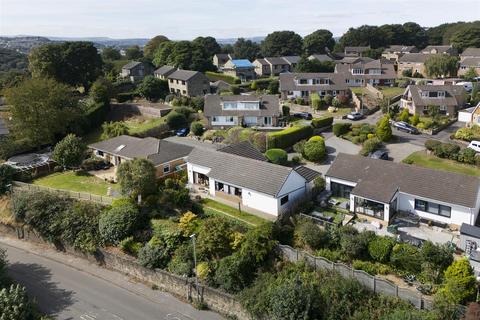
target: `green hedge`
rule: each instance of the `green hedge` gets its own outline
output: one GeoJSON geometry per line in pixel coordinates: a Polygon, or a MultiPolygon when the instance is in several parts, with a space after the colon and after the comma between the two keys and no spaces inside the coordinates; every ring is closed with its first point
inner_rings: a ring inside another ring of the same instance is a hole
{"type": "Polygon", "coordinates": [[[269,161],[275,164],[284,165],[288,162],[288,156],[287,152],[282,149],[281,149],[273,148],[275,149],[270,149],[266,151],[265,155],[269,161]]]}
{"type": "Polygon", "coordinates": [[[222,80],[230,84],[236,84],[240,83],[240,79],[237,78],[232,76],[221,73],[206,71],[205,74],[209,80],[214,81],[222,80]]]}
{"type": "Polygon", "coordinates": [[[125,93],[121,93],[117,94],[116,99],[119,103],[122,103],[128,101],[133,100],[135,93],[133,92],[123,92],[125,93]]]}
{"type": "Polygon", "coordinates": [[[320,118],[315,118],[311,121],[311,125],[315,128],[322,128],[331,126],[333,124],[333,120],[334,120],[333,116],[329,116],[320,118]]]}
{"type": "Polygon", "coordinates": [[[284,149],[288,148],[292,146],[297,142],[301,140],[310,138],[313,134],[313,128],[310,126],[295,126],[288,128],[281,131],[269,133],[267,137],[268,141],[268,148],[277,148],[284,149]]]}
{"type": "Polygon", "coordinates": [[[333,125],[333,131],[334,135],[338,137],[343,135],[349,132],[352,126],[350,123],[337,123],[333,125]]]}

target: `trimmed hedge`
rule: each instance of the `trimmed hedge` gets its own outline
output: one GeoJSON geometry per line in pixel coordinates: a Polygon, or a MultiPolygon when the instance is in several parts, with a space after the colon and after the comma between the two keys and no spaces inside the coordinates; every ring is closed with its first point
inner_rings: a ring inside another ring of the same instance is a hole
{"type": "Polygon", "coordinates": [[[226,82],[230,84],[236,84],[240,83],[240,79],[237,78],[232,76],[221,73],[214,72],[210,71],[206,71],[205,74],[209,80],[214,81],[221,80],[226,82]]]}
{"type": "Polygon", "coordinates": [[[269,161],[275,164],[283,165],[287,163],[288,159],[288,157],[287,152],[282,149],[273,148],[275,149],[270,149],[266,151],[265,155],[269,161]]]}
{"type": "Polygon", "coordinates": [[[352,124],[350,123],[337,123],[333,125],[333,131],[334,135],[338,137],[343,135],[349,132],[352,126],[352,124]]]}
{"type": "Polygon", "coordinates": [[[117,94],[116,98],[117,102],[121,103],[126,102],[132,100],[133,100],[134,96],[135,96],[135,92],[123,92],[125,93],[121,93],[117,94]]]}
{"type": "Polygon", "coordinates": [[[311,125],[315,128],[322,128],[331,126],[333,124],[333,120],[334,120],[333,116],[329,116],[320,118],[315,118],[311,121],[311,125]]]}
{"type": "Polygon", "coordinates": [[[313,128],[310,126],[294,126],[277,132],[269,133],[267,137],[268,141],[268,148],[277,148],[284,149],[288,148],[292,146],[297,142],[301,140],[310,138],[313,134],[313,128]]]}

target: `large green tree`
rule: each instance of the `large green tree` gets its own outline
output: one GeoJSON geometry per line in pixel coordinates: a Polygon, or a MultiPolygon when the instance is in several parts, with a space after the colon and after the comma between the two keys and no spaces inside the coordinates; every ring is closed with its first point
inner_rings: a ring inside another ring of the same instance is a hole
{"type": "Polygon", "coordinates": [[[461,51],[469,47],[480,47],[480,25],[469,25],[462,29],[456,32],[452,35],[450,39],[450,43],[461,51]]]}
{"type": "Polygon", "coordinates": [[[153,193],[156,189],[156,170],[152,162],[146,159],[137,158],[130,161],[123,162],[118,166],[117,175],[122,194],[130,196],[134,196],[140,195],[145,196],[153,193]]]}
{"type": "Polygon", "coordinates": [[[455,76],[457,72],[457,68],[458,58],[453,56],[445,55],[434,55],[427,58],[424,64],[427,74],[432,77],[442,77],[455,76]]]}
{"type": "Polygon", "coordinates": [[[93,83],[90,89],[89,95],[93,100],[94,102],[99,103],[109,104],[111,98],[113,97],[114,93],[114,89],[112,84],[109,80],[102,77],[100,77],[93,83]]]}
{"type": "Polygon", "coordinates": [[[125,50],[125,55],[128,60],[135,60],[139,59],[143,57],[143,53],[139,46],[137,45],[135,45],[130,47],[125,50]]]}
{"type": "Polygon", "coordinates": [[[267,36],[261,44],[261,52],[264,57],[288,56],[295,55],[300,55],[302,52],[302,48],[303,42],[301,36],[292,31],[277,31],[267,35],[267,36]]]}
{"type": "Polygon", "coordinates": [[[333,38],[333,34],[328,30],[320,29],[304,37],[303,42],[303,50],[306,55],[317,54],[322,54],[326,52],[326,49],[332,50],[335,44],[335,40],[333,38]]]}
{"type": "Polygon", "coordinates": [[[52,79],[30,79],[25,81],[16,87],[5,90],[5,94],[7,101],[10,106],[10,111],[12,116],[13,134],[20,139],[26,139],[35,146],[39,146],[45,144],[54,142],[57,136],[65,134],[69,125],[77,118],[80,113],[78,106],[78,99],[71,93],[73,89],[52,79]]]}
{"type": "Polygon", "coordinates": [[[140,85],[138,86],[137,91],[141,96],[150,101],[155,101],[161,98],[165,98],[165,97],[169,92],[168,82],[165,80],[159,79],[152,76],[146,76],[142,81],[140,85]]]}
{"type": "Polygon", "coordinates": [[[376,134],[379,139],[384,142],[389,141],[392,137],[392,130],[389,121],[390,120],[389,116],[385,116],[377,122],[376,134]]]}
{"type": "Polygon", "coordinates": [[[215,38],[208,36],[206,37],[199,37],[195,38],[192,42],[193,45],[199,49],[203,50],[207,57],[207,58],[212,59],[212,58],[216,53],[220,53],[221,52],[221,48],[219,44],[217,42],[215,38]]]}
{"type": "Polygon", "coordinates": [[[233,53],[237,59],[247,59],[251,61],[252,61],[259,57],[260,55],[260,46],[256,43],[250,40],[247,40],[243,38],[240,38],[234,43],[233,48],[233,53]]]}
{"type": "Polygon", "coordinates": [[[59,44],[48,44],[32,49],[29,56],[29,68],[33,77],[40,78],[48,77],[72,86],[82,86],[87,90],[92,82],[96,80],[101,73],[102,69],[102,60],[95,46],[90,42],[66,42],[59,44]]]}
{"type": "Polygon", "coordinates": [[[144,48],[143,47],[145,57],[152,59],[156,50],[157,50],[160,44],[170,40],[165,36],[161,35],[157,35],[148,41],[144,48]]]}
{"type": "Polygon", "coordinates": [[[59,164],[65,168],[70,168],[77,167],[81,164],[85,157],[87,146],[83,143],[82,139],[78,137],[73,134],[69,134],[56,144],[54,150],[52,154],[52,158],[59,164]]]}
{"type": "Polygon", "coordinates": [[[106,47],[102,50],[101,55],[104,61],[105,60],[119,60],[121,59],[121,55],[119,50],[115,48],[111,47],[106,47]]]}
{"type": "Polygon", "coordinates": [[[357,28],[351,28],[340,38],[336,48],[337,51],[343,51],[344,47],[349,46],[370,46],[373,48],[378,48],[383,47],[387,45],[386,40],[386,35],[385,31],[380,28],[376,26],[363,25],[357,28]]]}
{"type": "Polygon", "coordinates": [[[319,61],[315,59],[310,60],[306,57],[302,57],[296,66],[295,71],[298,72],[333,72],[335,68],[335,63],[331,61],[319,61]]]}
{"type": "Polygon", "coordinates": [[[170,41],[161,43],[154,56],[153,62],[156,66],[171,65],[183,69],[201,71],[199,72],[211,71],[215,70],[210,54],[204,46],[198,43],[201,42],[209,42],[208,40],[204,41],[197,40],[197,42],[183,41],[174,42],[170,41]]]}

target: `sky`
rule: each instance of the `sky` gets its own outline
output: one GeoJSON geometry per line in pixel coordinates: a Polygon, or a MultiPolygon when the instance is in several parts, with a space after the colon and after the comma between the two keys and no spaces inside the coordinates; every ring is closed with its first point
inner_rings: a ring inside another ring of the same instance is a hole
{"type": "Polygon", "coordinates": [[[357,27],[364,24],[375,25],[398,23],[413,21],[427,27],[449,22],[478,20],[480,16],[480,0],[295,0],[143,0],[0,0],[0,35],[29,35],[71,37],[150,38],[161,33],[171,39],[192,39],[198,36],[212,36],[216,38],[229,38],[263,36],[273,31],[292,30],[304,36],[318,29],[328,29],[336,36],[340,36],[350,27],[357,27]]]}

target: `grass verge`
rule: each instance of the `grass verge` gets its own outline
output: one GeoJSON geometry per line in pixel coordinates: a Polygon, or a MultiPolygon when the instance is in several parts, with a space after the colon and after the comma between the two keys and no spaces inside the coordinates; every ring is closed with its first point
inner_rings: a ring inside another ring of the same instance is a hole
{"type": "Polygon", "coordinates": [[[452,160],[439,158],[433,155],[429,155],[424,151],[419,151],[411,154],[405,159],[402,161],[405,163],[412,163],[412,164],[428,168],[446,171],[458,173],[467,175],[476,176],[480,176],[480,169],[473,165],[463,164],[452,160]]]}
{"type": "Polygon", "coordinates": [[[244,211],[240,211],[237,209],[229,206],[210,199],[203,199],[203,204],[204,208],[214,211],[214,213],[222,214],[250,225],[253,226],[257,226],[267,222],[267,220],[255,215],[249,213],[244,211]]]}

